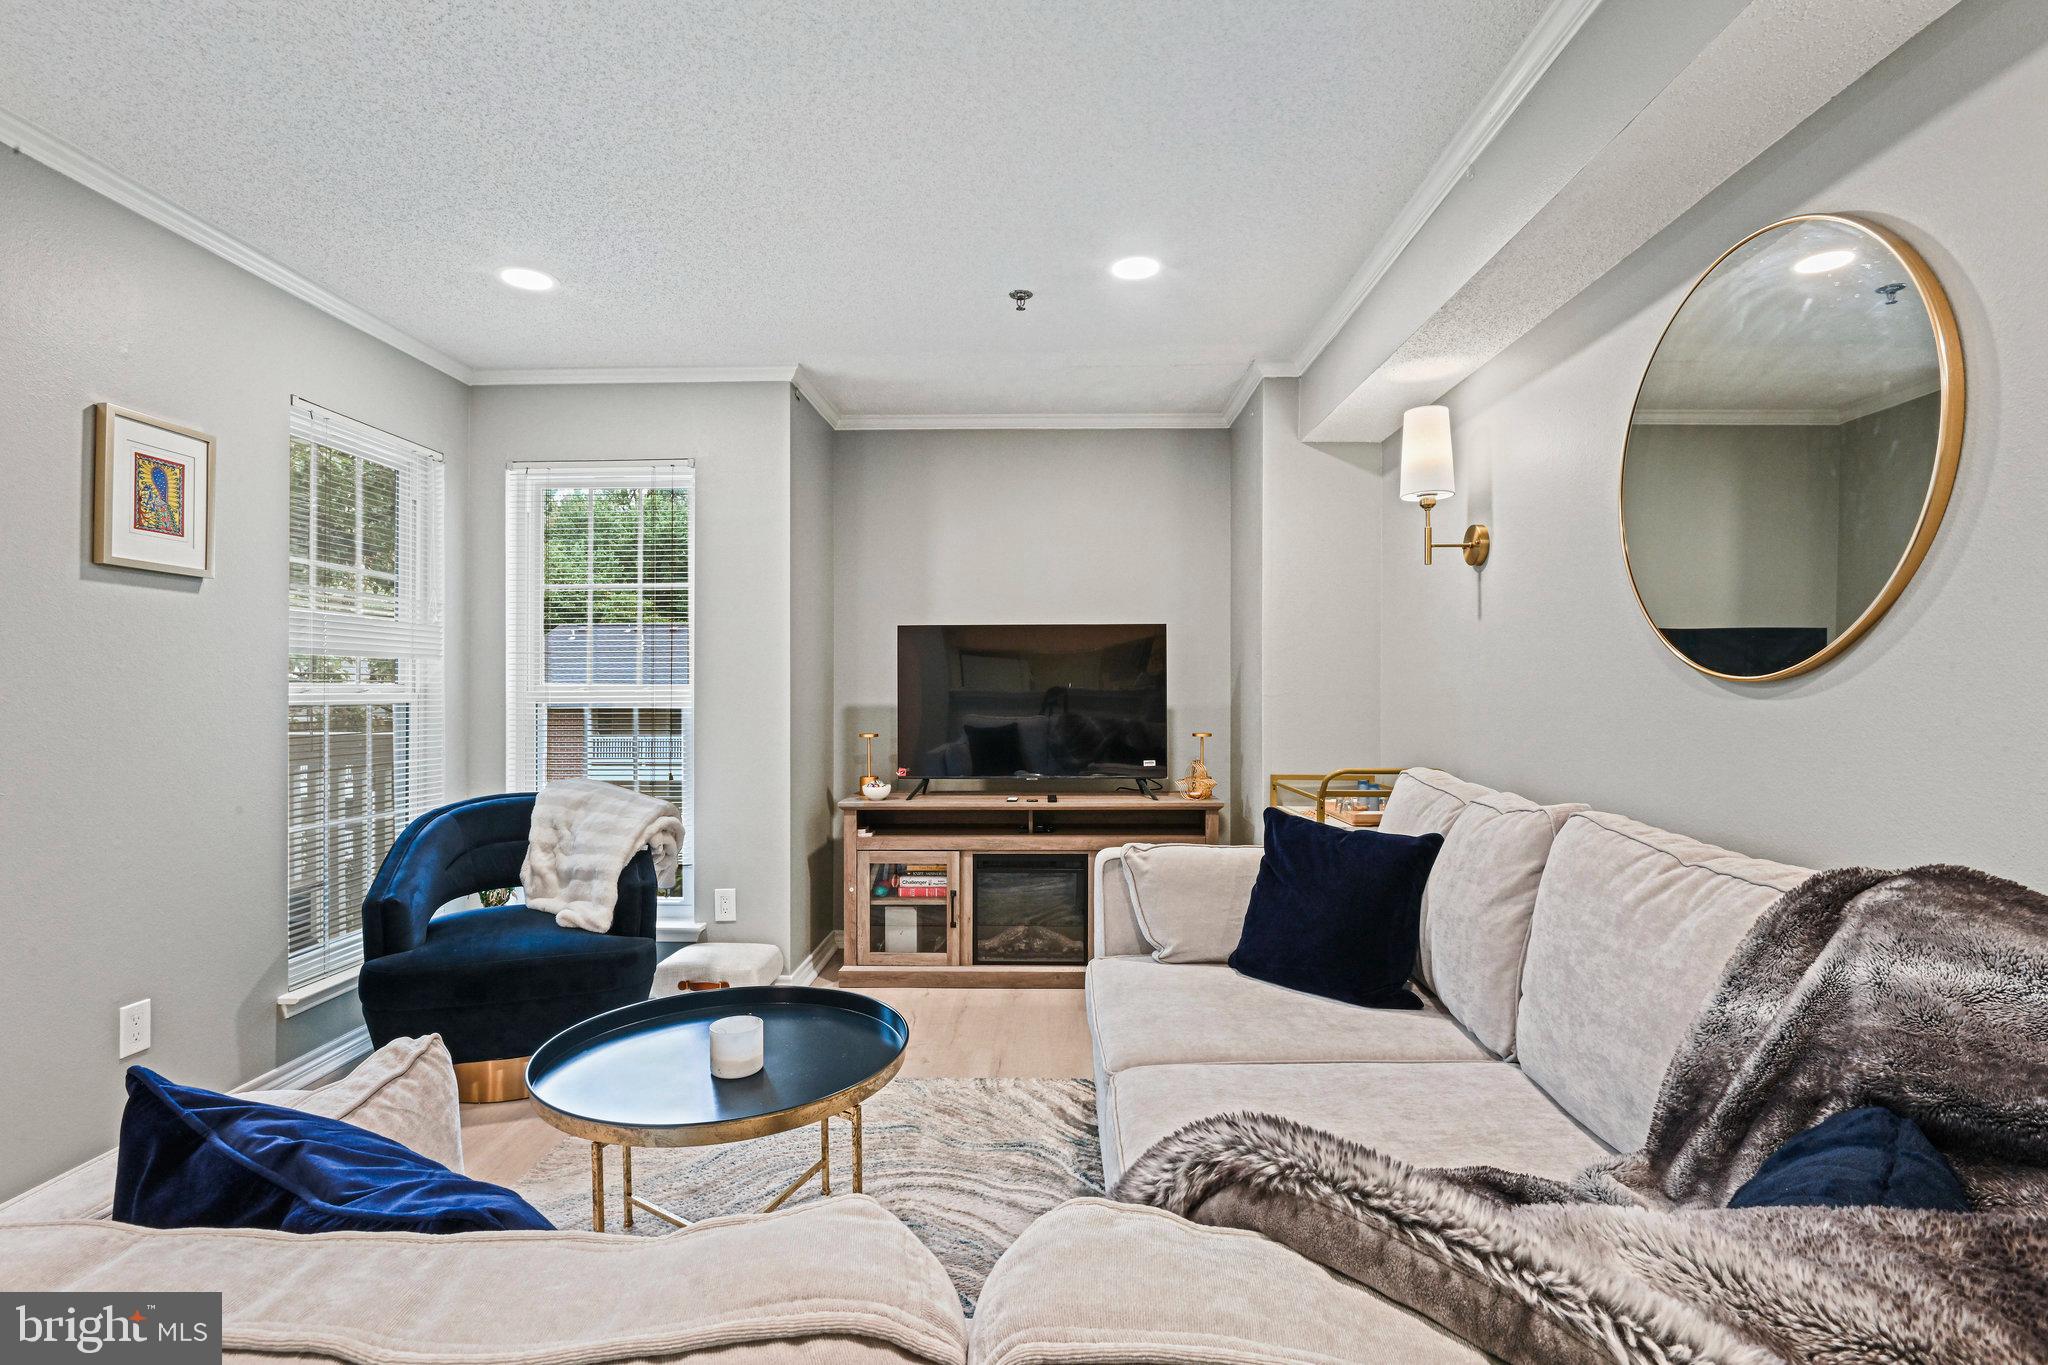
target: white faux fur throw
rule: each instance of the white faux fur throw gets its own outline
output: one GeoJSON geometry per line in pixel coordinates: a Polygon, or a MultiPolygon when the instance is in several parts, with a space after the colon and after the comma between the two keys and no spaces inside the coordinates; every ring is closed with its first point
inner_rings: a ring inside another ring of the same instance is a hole
{"type": "Polygon", "coordinates": [[[604,934],[610,930],[616,902],[618,880],[625,867],[644,845],[653,851],[659,886],[670,885],[676,873],[684,828],[674,805],[615,785],[581,778],[547,783],[536,796],[521,877],[529,908],[554,915],[560,925],[604,934]]]}

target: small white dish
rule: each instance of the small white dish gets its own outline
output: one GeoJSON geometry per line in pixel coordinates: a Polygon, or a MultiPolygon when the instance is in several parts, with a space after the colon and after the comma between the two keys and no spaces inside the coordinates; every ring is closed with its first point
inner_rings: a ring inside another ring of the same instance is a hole
{"type": "Polygon", "coordinates": [[[871,800],[882,800],[889,796],[893,789],[892,784],[878,780],[864,783],[861,788],[861,792],[864,798],[871,800]]]}

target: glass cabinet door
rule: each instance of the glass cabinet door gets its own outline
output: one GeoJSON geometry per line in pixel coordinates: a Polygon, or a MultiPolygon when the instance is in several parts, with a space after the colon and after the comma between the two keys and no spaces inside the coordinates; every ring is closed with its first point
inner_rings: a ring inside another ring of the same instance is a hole
{"type": "Polygon", "coordinates": [[[857,861],[857,880],[862,909],[856,960],[860,964],[946,965],[956,963],[961,892],[959,855],[941,852],[926,854],[893,851],[885,854],[861,853],[857,861]]]}

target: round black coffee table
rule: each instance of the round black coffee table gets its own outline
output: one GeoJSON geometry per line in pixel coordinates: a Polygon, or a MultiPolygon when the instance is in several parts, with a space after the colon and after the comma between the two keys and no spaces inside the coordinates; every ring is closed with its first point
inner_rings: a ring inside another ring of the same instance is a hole
{"type": "Polygon", "coordinates": [[[910,1029],[898,1011],[866,996],[837,989],[767,986],[693,992],[644,1001],[604,1013],[562,1031],[533,1052],[526,1073],[531,1099],[549,1124],[592,1143],[592,1227],[604,1231],[604,1147],[621,1147],[625,1226],[631,1227],[636,1208],[683,1227],[689,1221],[632,1193],[632,1148],[706,1146],[765,1136],[816,1123],[820,1129],[820,1158],[765,1207],[772,1210],[818,1175],[823,1193],[831,1193],[830,1121],[838,1116],[851,1124],[853,1190],[862,1191],[861,1103],[893,1079],[903,1062],[910,1029]],[[753,1076],[735,1080],[714,1079],[709,1068],[709,1025],[719,1017],[754,1014],[763,1020],[765,1066],[753,1076]]]}

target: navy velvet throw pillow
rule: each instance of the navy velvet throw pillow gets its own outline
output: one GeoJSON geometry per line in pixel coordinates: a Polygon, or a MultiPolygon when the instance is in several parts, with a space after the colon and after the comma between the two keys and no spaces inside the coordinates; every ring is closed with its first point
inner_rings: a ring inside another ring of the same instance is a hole
{"type": "Polygon", "coordinates": [[[1866,1206],[1968,1212],[1972,1207],[1958,1176],[1913,1120],[1876,1105],[1839,1113],[1785,1141],[1730,1199],[1728,1208],[1783,1206],[1850,1207],[1866,1206]]]}
{"type": "Polygon", "coordinates": [[[1274,809],[1265,811],[1264,853],[1238,945],[1228,964],[1244,976],[1360,1006],[1419,1010],[1421,1003],[1406,987],[1418,952],[1420,906],[1427,879],[1443,840],[1441,835],[1402,836],[1368,829],[1342,830],[1274,809]]]}
{"type": "Polygon", "coordinates": [[[117,1221],[158,1228],[260,1228],[292,1232],[401,1231],[436,1233],[510,1229],[551,1230],[547,1220],[511,1190],[464,1177],[396,1142],[345,1122],[168,1082],[147,1068],[133,1067],[126,1073],[129,1098],[122,1121],[112,1217],[117,1221]]]}

